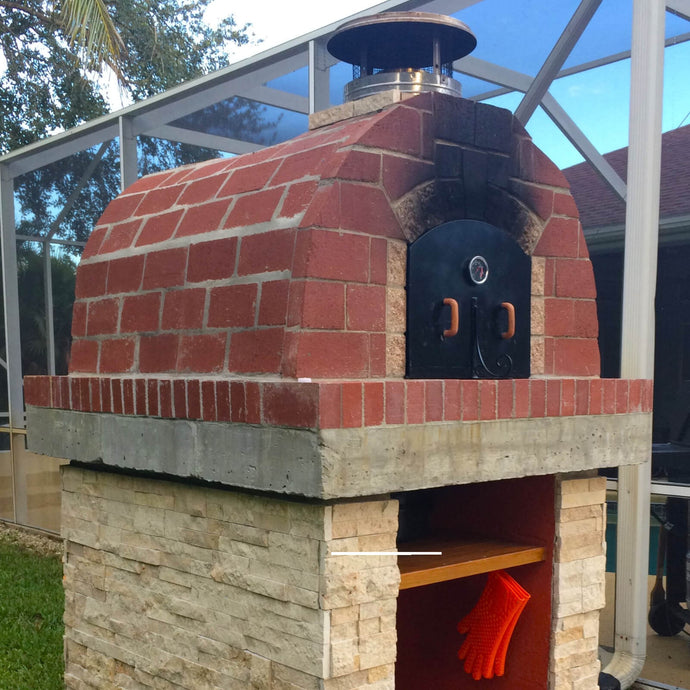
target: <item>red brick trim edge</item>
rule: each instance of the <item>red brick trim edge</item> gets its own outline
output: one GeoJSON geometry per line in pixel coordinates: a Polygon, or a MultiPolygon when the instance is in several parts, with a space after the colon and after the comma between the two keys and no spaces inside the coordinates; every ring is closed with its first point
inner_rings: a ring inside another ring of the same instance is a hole
{"type": "Polygon", "coordinates": [[[26,405],[78,411],[307,428],[338,428],[457,421],[467,421],[652,412],[653,382],[648,380],[582,378],[502,380],[458,380],[454,379],[414,380],[321,381],[317,382],[208,379],[119,377],[108,378],[69,376],[30,376],[23,379],[26,405]]]}

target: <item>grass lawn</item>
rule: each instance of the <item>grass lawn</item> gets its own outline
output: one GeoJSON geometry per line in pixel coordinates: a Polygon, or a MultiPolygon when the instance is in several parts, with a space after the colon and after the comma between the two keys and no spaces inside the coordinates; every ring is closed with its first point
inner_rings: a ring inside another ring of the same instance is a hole
{"type": "Polygon", "coordinates": [[[14,530],[3,528],[0,532],[0,690],[58,690],[63,688],[63,660],[62,649],[64,597],[62,587],[62,566],[60,558],[50,549],[27,546],[14,530]]]}

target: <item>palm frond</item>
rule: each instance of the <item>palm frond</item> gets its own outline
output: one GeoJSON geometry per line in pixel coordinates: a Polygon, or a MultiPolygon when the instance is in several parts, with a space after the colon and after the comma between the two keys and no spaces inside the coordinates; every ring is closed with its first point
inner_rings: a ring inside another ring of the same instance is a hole
{"type": "Polygon", "coordinates": [[[120,63],[126,51],[125,45],[103,0],[63,0],[60,15],[60,21],[68,36],[72,46],[85,51],[89,67],[100,70],[103,64],[108,65],[116,74],[119,80],[123,81],[123,75],[120,67],[120,63]]]}

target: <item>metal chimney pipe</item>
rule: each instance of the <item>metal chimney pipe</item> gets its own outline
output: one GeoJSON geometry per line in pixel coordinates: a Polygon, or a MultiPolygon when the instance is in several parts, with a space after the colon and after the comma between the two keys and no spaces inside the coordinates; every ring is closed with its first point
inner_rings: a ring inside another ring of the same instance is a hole
{"type": "Polygon", "coordinates": [[[344,101],[348,102],[385,91],[393,90],[412,93],[420,93],[430,91],[461,96],[461,85],[452,76],[452,62],[470,53],[476,45],[476,37],[465,24],[449,16],[419,12],[389,12],[356,19],[341,26],[328,42],[327,49],[336,58],[353,65],[353,80],[345,86],[344,101]]]}

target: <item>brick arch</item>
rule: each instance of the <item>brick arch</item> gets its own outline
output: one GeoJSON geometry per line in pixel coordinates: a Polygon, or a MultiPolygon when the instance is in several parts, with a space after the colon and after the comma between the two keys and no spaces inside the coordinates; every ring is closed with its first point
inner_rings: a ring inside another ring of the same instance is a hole
{"type": "MultiPolygon", "coordinates": [[[[389,181],[386,189],[405,240],[411,242],[428,230],[447,221],[466,219],[482,220],[502,229],[517,241],[528,255],[533,253],[552,215],[566,215],[577,220],[577,210],[569,191],[569,184],[558,168],[536,147],[527,133],[508,111],[457,99],[449,100],[431,94],[415,99],[414,104],[425,99],[433,117],[427,122],[426,160],[409,162],[400,155],[398,165],[401,171],[396,185],[389,181]]],[[[389,170],[395,167],[389,162],[389,170]]]]}

